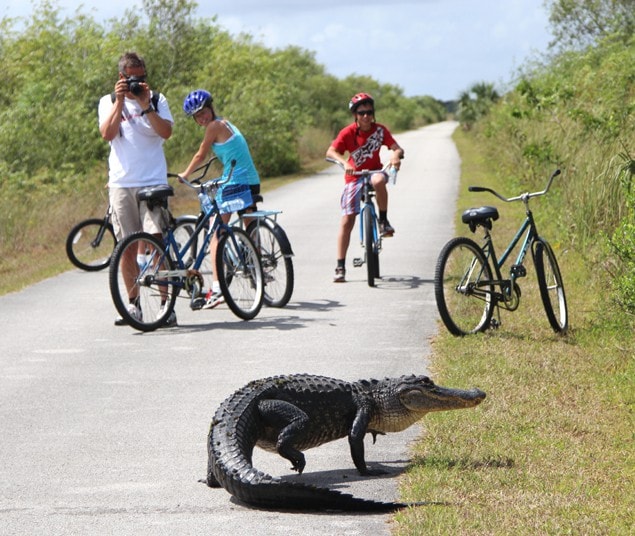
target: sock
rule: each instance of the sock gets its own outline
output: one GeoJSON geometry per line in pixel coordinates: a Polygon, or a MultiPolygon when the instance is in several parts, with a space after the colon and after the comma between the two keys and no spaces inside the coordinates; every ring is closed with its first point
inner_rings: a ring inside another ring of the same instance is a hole
{"type": "Polygon", "coordinates": [[[345,259],[338,259],[337,262],[337,267],[340,268],[344,268],[345,266],[345,259]]]}
{"type": "Polygon", "coordinates": [[[379,220],[383,222],[387,221],[387,210],[382,211],[381,209],[379,212],[379,220]]]}

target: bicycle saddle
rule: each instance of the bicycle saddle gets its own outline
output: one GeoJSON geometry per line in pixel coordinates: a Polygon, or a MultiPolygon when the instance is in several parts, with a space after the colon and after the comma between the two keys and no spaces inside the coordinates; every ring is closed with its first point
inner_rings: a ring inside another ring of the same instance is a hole
{"type": "Polygon", "coordinates": [[[464,211],[462,215],[462,222],[468,224],[472,232],[474,232],[477,226],[480,225],[490,229],[492,228],[492,221],[496,221],[499,217],[499,214],[497,208],[492,206],[483,206],[476,208],[471,208],[464,211]]]}
{"type": "Polygon", "coordinates": [[[174,195],[174,191],[172,186],[168,185],[159,185],[155,186],[147,187],[142,189],[137,192],[137,201],[157,201],[162,200],[174,195]]]}

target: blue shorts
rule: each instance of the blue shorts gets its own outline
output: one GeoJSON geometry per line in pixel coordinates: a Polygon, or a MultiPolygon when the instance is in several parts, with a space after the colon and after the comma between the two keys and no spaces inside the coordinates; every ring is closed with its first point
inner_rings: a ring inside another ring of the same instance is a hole
{"type": "MultiPolygon", "coordinates": [[[[354,215],[359,214],[360,210],[361,196],[363,181],[361,180],[346,182],[341,198],[340,205],[341,205],[342,215],[354,215]]],[[[387,183],[388,178],[386,173],[384,173],[384,179],[387,183]]]]}

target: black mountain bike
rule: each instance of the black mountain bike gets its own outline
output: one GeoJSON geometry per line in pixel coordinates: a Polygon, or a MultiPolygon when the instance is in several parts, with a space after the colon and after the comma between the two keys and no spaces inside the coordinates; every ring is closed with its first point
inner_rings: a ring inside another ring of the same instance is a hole
{"type": "MultiPolygon", "coordinates": [[[[90,218],[77,223],[68,234],[66,242],[66,252],[69,259],[77,268],[90,272],[102,270],[108,266],[113,252],[118,242],[111,222],[113,208],[109,205],[103,218],[90,218]]],[[[187,230],[184,226],[191,222],[191,216],[181,216],[176,219],[175,235],[182,236],[187,230]]]]}
{"type": "Polygon", "coordinates": [[[77,223],[70,231],[66,241],[66,252],[69,259],[76,267],[86,271],[98,271],[106,268],[109,264],[112,253],[117,243],[116,237],[111,223],[112,209],[109,205],[103,218],[90,218],[77,223]]]}
{"type": "Polygon", "coordinates": [[[495,207],[484,206],[463,211],[462,220],[474,234],[479,227],[484,233],[482,247],[468,237],[457,237],[450,240],[441,251],[437,262],[434,282],[436,303],[442,320],[449,331],[454,335],[461,336],[486,330],[489,326],[496,327],[500,326],[500,313],[493,319],[494,309],[502,308],[514,312],[520,304],[521,292],[518,281],[527,274],[523,261],[527,252],[531,250],[542,302],[550,325],[557,333],[566,333],[568,326],[568,310],[562,278],[554,252],[548,242],[539,235],[533,215],[529,207],[529,199],[547,194],[555,177],[561,173],[558,169],[551,175],[544,191],[522,194],[508,199],[489,188],[472,186],[470,192],[489,192],[505,202],[522,201],[525,207],[526,217],[499,260],[496,255],[493,241],[490,231],[500,215],[495,207]],[[524,235],[524,240],[514,263],[510,266],[508,279],[502,276],[502,267],[524,235]]]}

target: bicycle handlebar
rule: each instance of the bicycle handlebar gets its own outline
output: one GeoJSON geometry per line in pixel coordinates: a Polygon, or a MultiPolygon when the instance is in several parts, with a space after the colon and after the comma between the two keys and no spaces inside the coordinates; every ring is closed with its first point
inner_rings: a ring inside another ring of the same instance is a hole
{"type": "MultiPolygon", "coordinates": [[[[363,170],[357,171],[350,173],[350,175],[359,176],[369,174],[385,172],[389,166],[388,164],[385,168],[376,170],[363,170]]],[[[343,165],[340,161],[330,158],[326,158],[326,161],[336,164],[343,169],[345,169],[343,165]]]]}
{"type": "Polygon", "coordinates": [[[546,186],[542,191],[530,193],[527,192],[511,198],[506,198],[491,188],[476,186],[469,186],[467,191],[474,192],[488,192],[505,202],[511,202],[521,200],[526,200],[530,198],[544,195],[548,192],[555,177],[561,173],[561,169],[556,169],[552,174],[549,179],[546,186]]]}
{"type": "MultiPolygon", "coordinates": [[[[193,173],[203,170],[201,174],[193,179],[189,180],[177,174],[171,173],[167,173],[168,177],[176,178],[180,183],[195,189],[200,186],[200,182],[206,175],[212,162],[218,159],[216,156],[212,156],[208,161],[194,170],[193,173]]],[[[209,180],[216,186],[227,183],[230,180],[237,162],[235,159],[231,161],[230,173],[225,180],[221,175],[221,177],[209,180]]]]}

